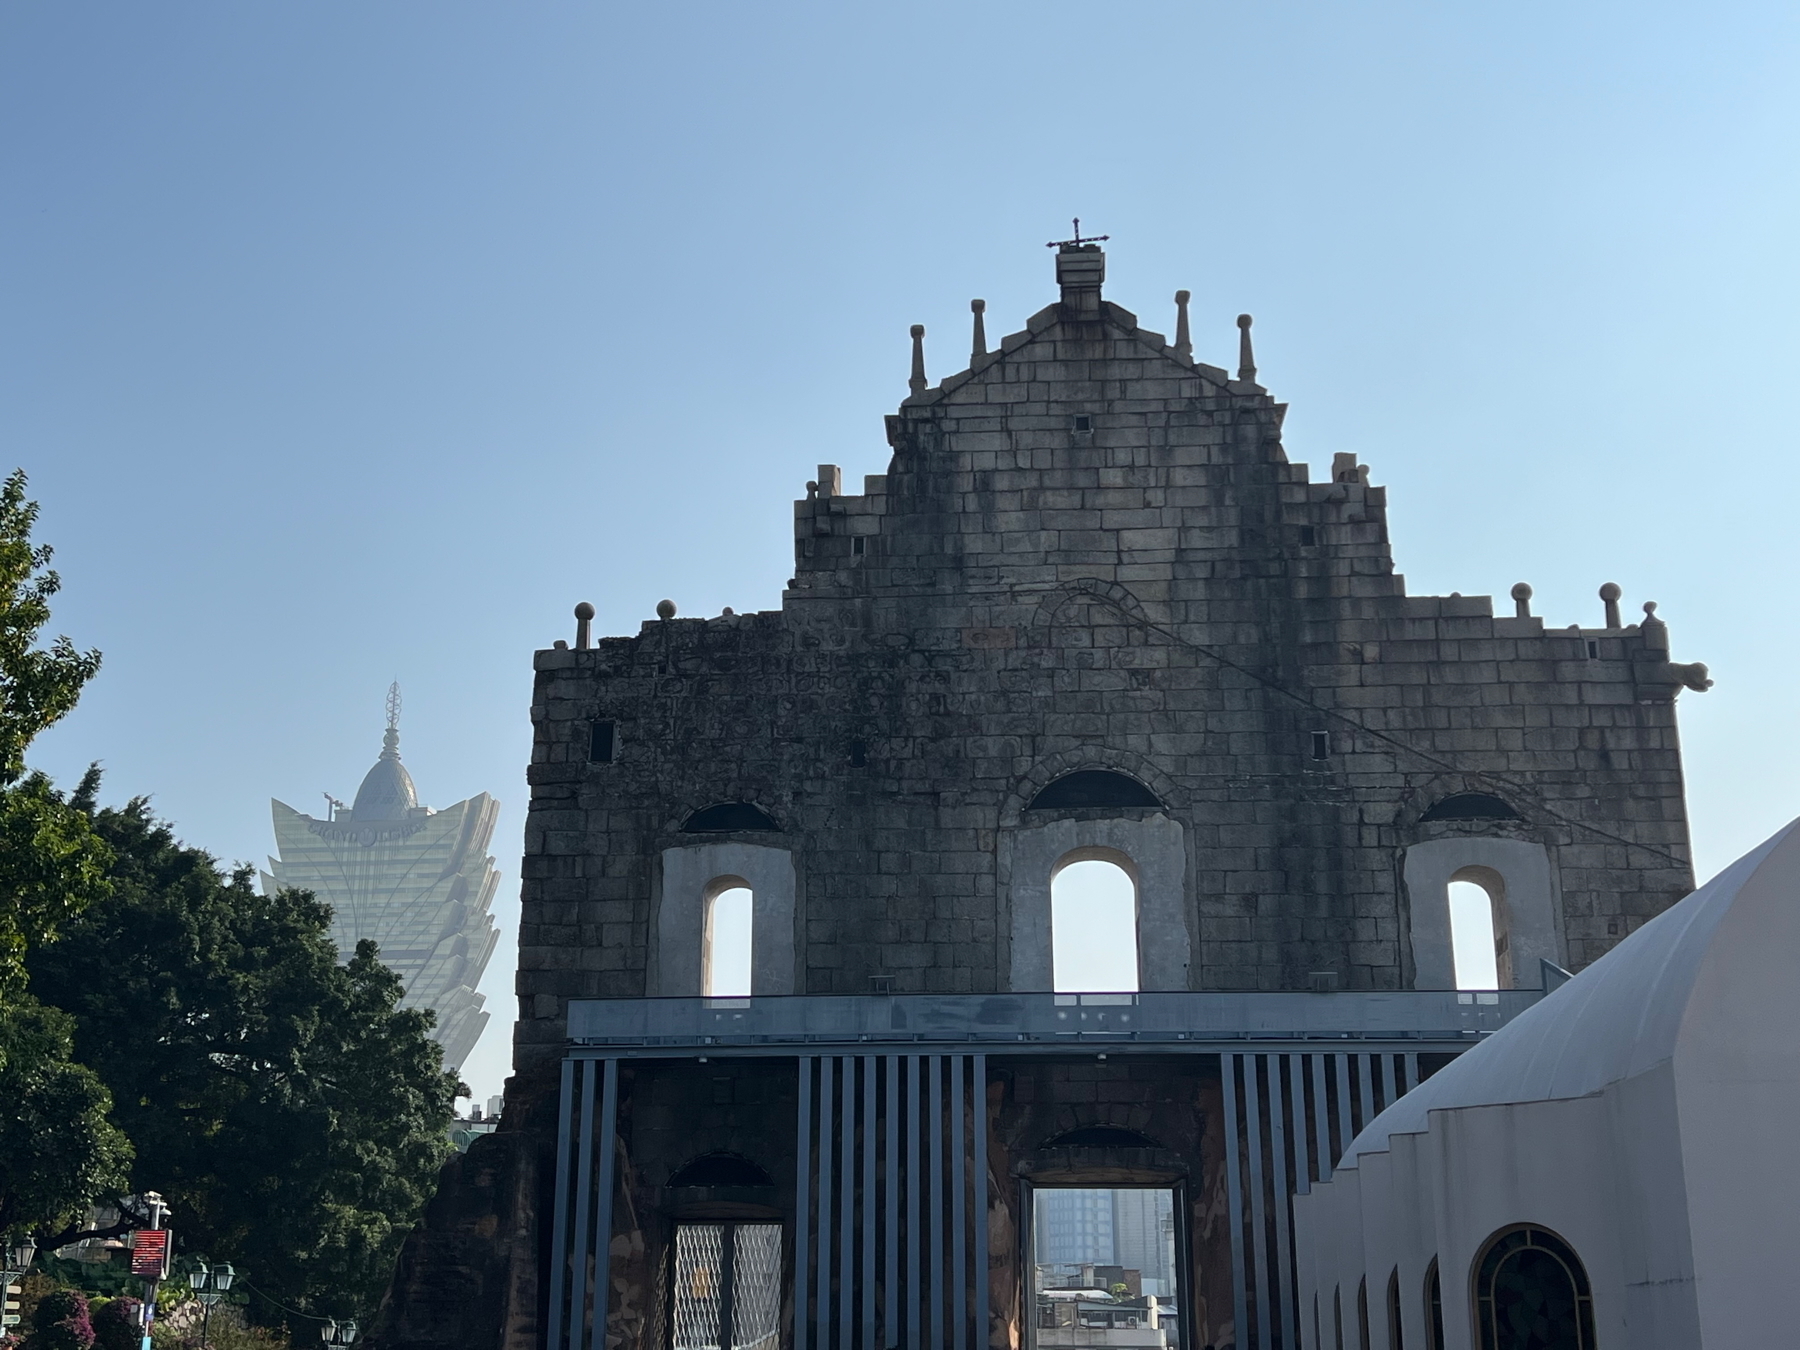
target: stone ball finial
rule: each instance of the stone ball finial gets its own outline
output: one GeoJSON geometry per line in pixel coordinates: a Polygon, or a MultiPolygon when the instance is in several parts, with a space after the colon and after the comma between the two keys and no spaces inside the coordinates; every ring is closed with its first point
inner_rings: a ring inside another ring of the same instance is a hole
{"type": "Polygon", "coordinates": [[[1622,595],[1622,588],[1616,583],[1608,582],[1601,586],[1598,593],[1604,605],[1605,617],[1605,626],[1609,628],[1618,628],[1622,626],[1619,608],[1619,601],[1622,595]]]}
{"type": "Polygon", "coordinates": [[[1516,600],[1528,600],[1532,598],[1534,593],[1533,589],[1528,583],[1518,582],[1511,589],[1511,597],[1516,600]]]}
{"type": "Polygon", "coordinates": [[[594,607],[591,603],[583,601],[578,603],[574,608],[574,617],[583,621],[591,621],[595,616],[596,612],[594,607]]]}
{"type": "Polygon", "coordinates": [[[1184,289],[1176,292],[1174,297],[1175,301],[1178,305],[1183,305],[1191,302],[1191,293],[1184,289]]]}
{"type": "MultiPolygon", "coordinates": [[[[976,314],[981,314],[985,312],[986,307],[986,303],[984,299],[972,299],[970,303],[972,312],[976,314]]],[[[922,333],[922,326],[916,326],[915,332],[922,333]]]]}
{"type": "Polygon", "coordinates": [[[1534,593],[1532,587],[1527,583],[1522,581],[1513,585],[1510,593],[1515,603],[1515,618],[1531,618],[1529,603],[1534,593]]]}
{"type": "Polygon", "coordinates": [[[574,606],[574,615],[577,620],[575,646],[577,650],[589,649],[591,637],[591,622],[595,614],[595,609],[591,603],[583,601],[574,606]]]}
{"type": "Polygon", "coordinates": [[[656,607],[656,613],[660,619],[667,620],[675,617],[677,610],[673,601],[665,598],[659,601],[656,607]]]}
{"type": "Polygon", "coordinates": [[[914,338],[923,338],[925,331],[923,324],[913,324],[910,329],[910,336],[914,338]]]}
{"type": "Polygon", "coordinates": [[[1253,317],[1249,314],[1240,314],[1236,320],[1237,327],[1241,330],[1246,330],[1250,329],[1253,323],[1253,317]]]}
{"type": "Polygon", "coordinates": [[[1643,611],[1647,619],[1654,619],[1658,605],[1656,601],[1646,601],[1643,605],[1643,611]]]}

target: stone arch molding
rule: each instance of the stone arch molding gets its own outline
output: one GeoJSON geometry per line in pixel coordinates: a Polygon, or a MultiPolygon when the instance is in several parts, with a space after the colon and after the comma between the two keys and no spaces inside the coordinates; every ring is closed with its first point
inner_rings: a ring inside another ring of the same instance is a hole
{"type": "Polygon", "coordinates": [[[1135,753],[1107,748],[1085,747],[1080,749],[1055,753],[1039,761],[1002,803],[999,823],[1004,828],[1029,824],[1024,815],[1026,806],[1051,782],[1070,773],[1082,770],[1104,770],[1122,773],[1139,780],[1154,793],[1167,809],[1172,810],[1182,805],[1182,796],[1176,783],[1151,761],[1135,753]]]}
{"type": "Polygon", "coordinates": [[[751,995],[794,994],[796,983],[796,873],[791,852],[785,847],[726,841],[680,845],[662,850],[654,906],[650,988],[651,995],[698,997],[703,993],[703,937],[706,927],[706,907],[723,881],[745,884],[753,894],[751,995]]]}
{"type": "Polygon", "coordinates": [[[1041,600],[1033,617],[1033,626],[1040,629],[1050,627],[1062,620],[1065,612],[1072,605],[1084,599],[1107,600],[1134,618],[1147,621],[1148,617],[1141,602],[1130,590],[1122,585],[1097,578],[1077,578],[1058,587],[1041,600]]]}

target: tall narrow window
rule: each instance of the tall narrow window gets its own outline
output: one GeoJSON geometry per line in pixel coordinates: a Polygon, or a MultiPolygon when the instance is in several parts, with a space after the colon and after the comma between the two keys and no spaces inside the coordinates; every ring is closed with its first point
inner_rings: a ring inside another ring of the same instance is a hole
{"type": "Polygon", "coordinates": [[[1387,1290],[1388,1341],[1389,1350],[1404,1350],[1400,1285],[1397,1267],[1391,1272],[1387,1290]]]}
{"type": "Polygon", "coordinates": [[[1444,1326],[1440,1275],[1438,1262],[1434,1256],[1427,1269],[1424,1293],[1425,1330],[1428,1350],[1445,1350],[1444,1339],[1444,1326]]]}
{"type": "Polygon", "coordinates": [[[1595,1341],[1590,1287],[1584,1267],[1572,1249],[1557,1236],[1541,1228],[1522,1226],[1503,1231],[1490,1240],[1476,1266],[1475,1309],[1480,1350],[1592,1350],[1595,1341]]]}
{"type": "Polygon", "coordinates": [[[1486,891],[1476,883],[1463,881],[1449,884],[1449,899],[1454,963],[1457,988],[1463,990],[1490,990],[1498,987],[1491,901],[1486,891]]]}
{"type": "Polygon", "coordinates": [[[1052,978],[1056,993],[1135,993],[1139,987],[1136,883],[1120,863],[1089,857],[1062,865],[1052,877],[1052,978]]]}
{"type": "Polygon", "coordinates": [[[752,992],[752,924],[754,900],[752,891],[738,878],[729,878],[715,883],[706,903],[702,961],[702,993],[708,997],[749,997],[752,992]]]}
{"type": "Polygon", "coordinates": [[[1508,936],[1504,877],[1489,867],[1473,866],[1460,869],[1451,877],[1448,892],[1452,945],[1457,988],[1464,990],[1490,990],[1513,986],[1508,936]]]}

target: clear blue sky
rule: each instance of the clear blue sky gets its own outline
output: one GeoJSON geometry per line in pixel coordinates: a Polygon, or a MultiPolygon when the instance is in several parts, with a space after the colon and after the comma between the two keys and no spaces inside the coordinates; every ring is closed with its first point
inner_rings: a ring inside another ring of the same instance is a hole
{"type": "Polygon", "coordinates": [[[111,800],[148,792],[186,839],[233,861],[267,854],[271,795],[308,810],[351,792],[378,750],[387,682],[404,684],[403,752],[426,800],[439,806],[484,789],[501,799],[502,946],[484,986],[497,1017],[467,1074],[482,1095],[504,1076],[532,650],[571,633],[571,605],[591,599],[601,632],[632,632],[667,595],[688,615],[773,607],[791,566],[790,503],[821,461],[841,463],[851,484],[886,465],[881,419],[905,394],[908,324],[925,322],[933,379],[962,365],[970,297],[983,296],[996,337],[1053,298],[1049,241],[1074,217],[1111,236],[1109,296],[1162,328],[1178,286],[1193,290],[1198,354],[1230,365],[1238,311],[1254,312],[1262,381],[1291,405],[1286,446],[1318,471],[1351,450],[1390,488],[1395,551],[1414,591],[1496,594],[1529,579],[1551,623],[1599,622],[1601,581],[1660,602],[1681,659],[1711,662],[1719,686],[1681,700],[1701,872],[1712,872],[1796,812],[1794,433],[1800,10],[1776,3],[850,4],[38,3],[0,10],[0,420],[7,462],[26,466],[66,585],[55,628],[105,651],[105,668],[77,713],[38,744],[36,762],[66,780],[99,758],[111,800]]]}

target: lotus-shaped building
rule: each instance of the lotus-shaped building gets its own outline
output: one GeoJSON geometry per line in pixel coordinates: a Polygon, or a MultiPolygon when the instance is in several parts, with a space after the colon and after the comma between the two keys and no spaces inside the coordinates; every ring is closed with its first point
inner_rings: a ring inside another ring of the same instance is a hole
{"type": "Polygon", "coordinates": [[[364,778],[349,808],[334,802],[325,820],[309,816],[276,799],[271,804],[278,853],[261,879],[266,893],[285,887],[311,891],[333,909],[332,936],[345,960],[363,938],[377,942],[382,960],[400,975],[406,986],[405,1006],[432,1009],[447,1069],[463,1065],[489,1019],[476,988],[499,937],[489,909],[499,876],[488,850],[500,805],[485,792],[438,811],[419,805],[416,788],[398,753],[398,689],[390,691],[389,718],[380,757],[364,778]]]}

